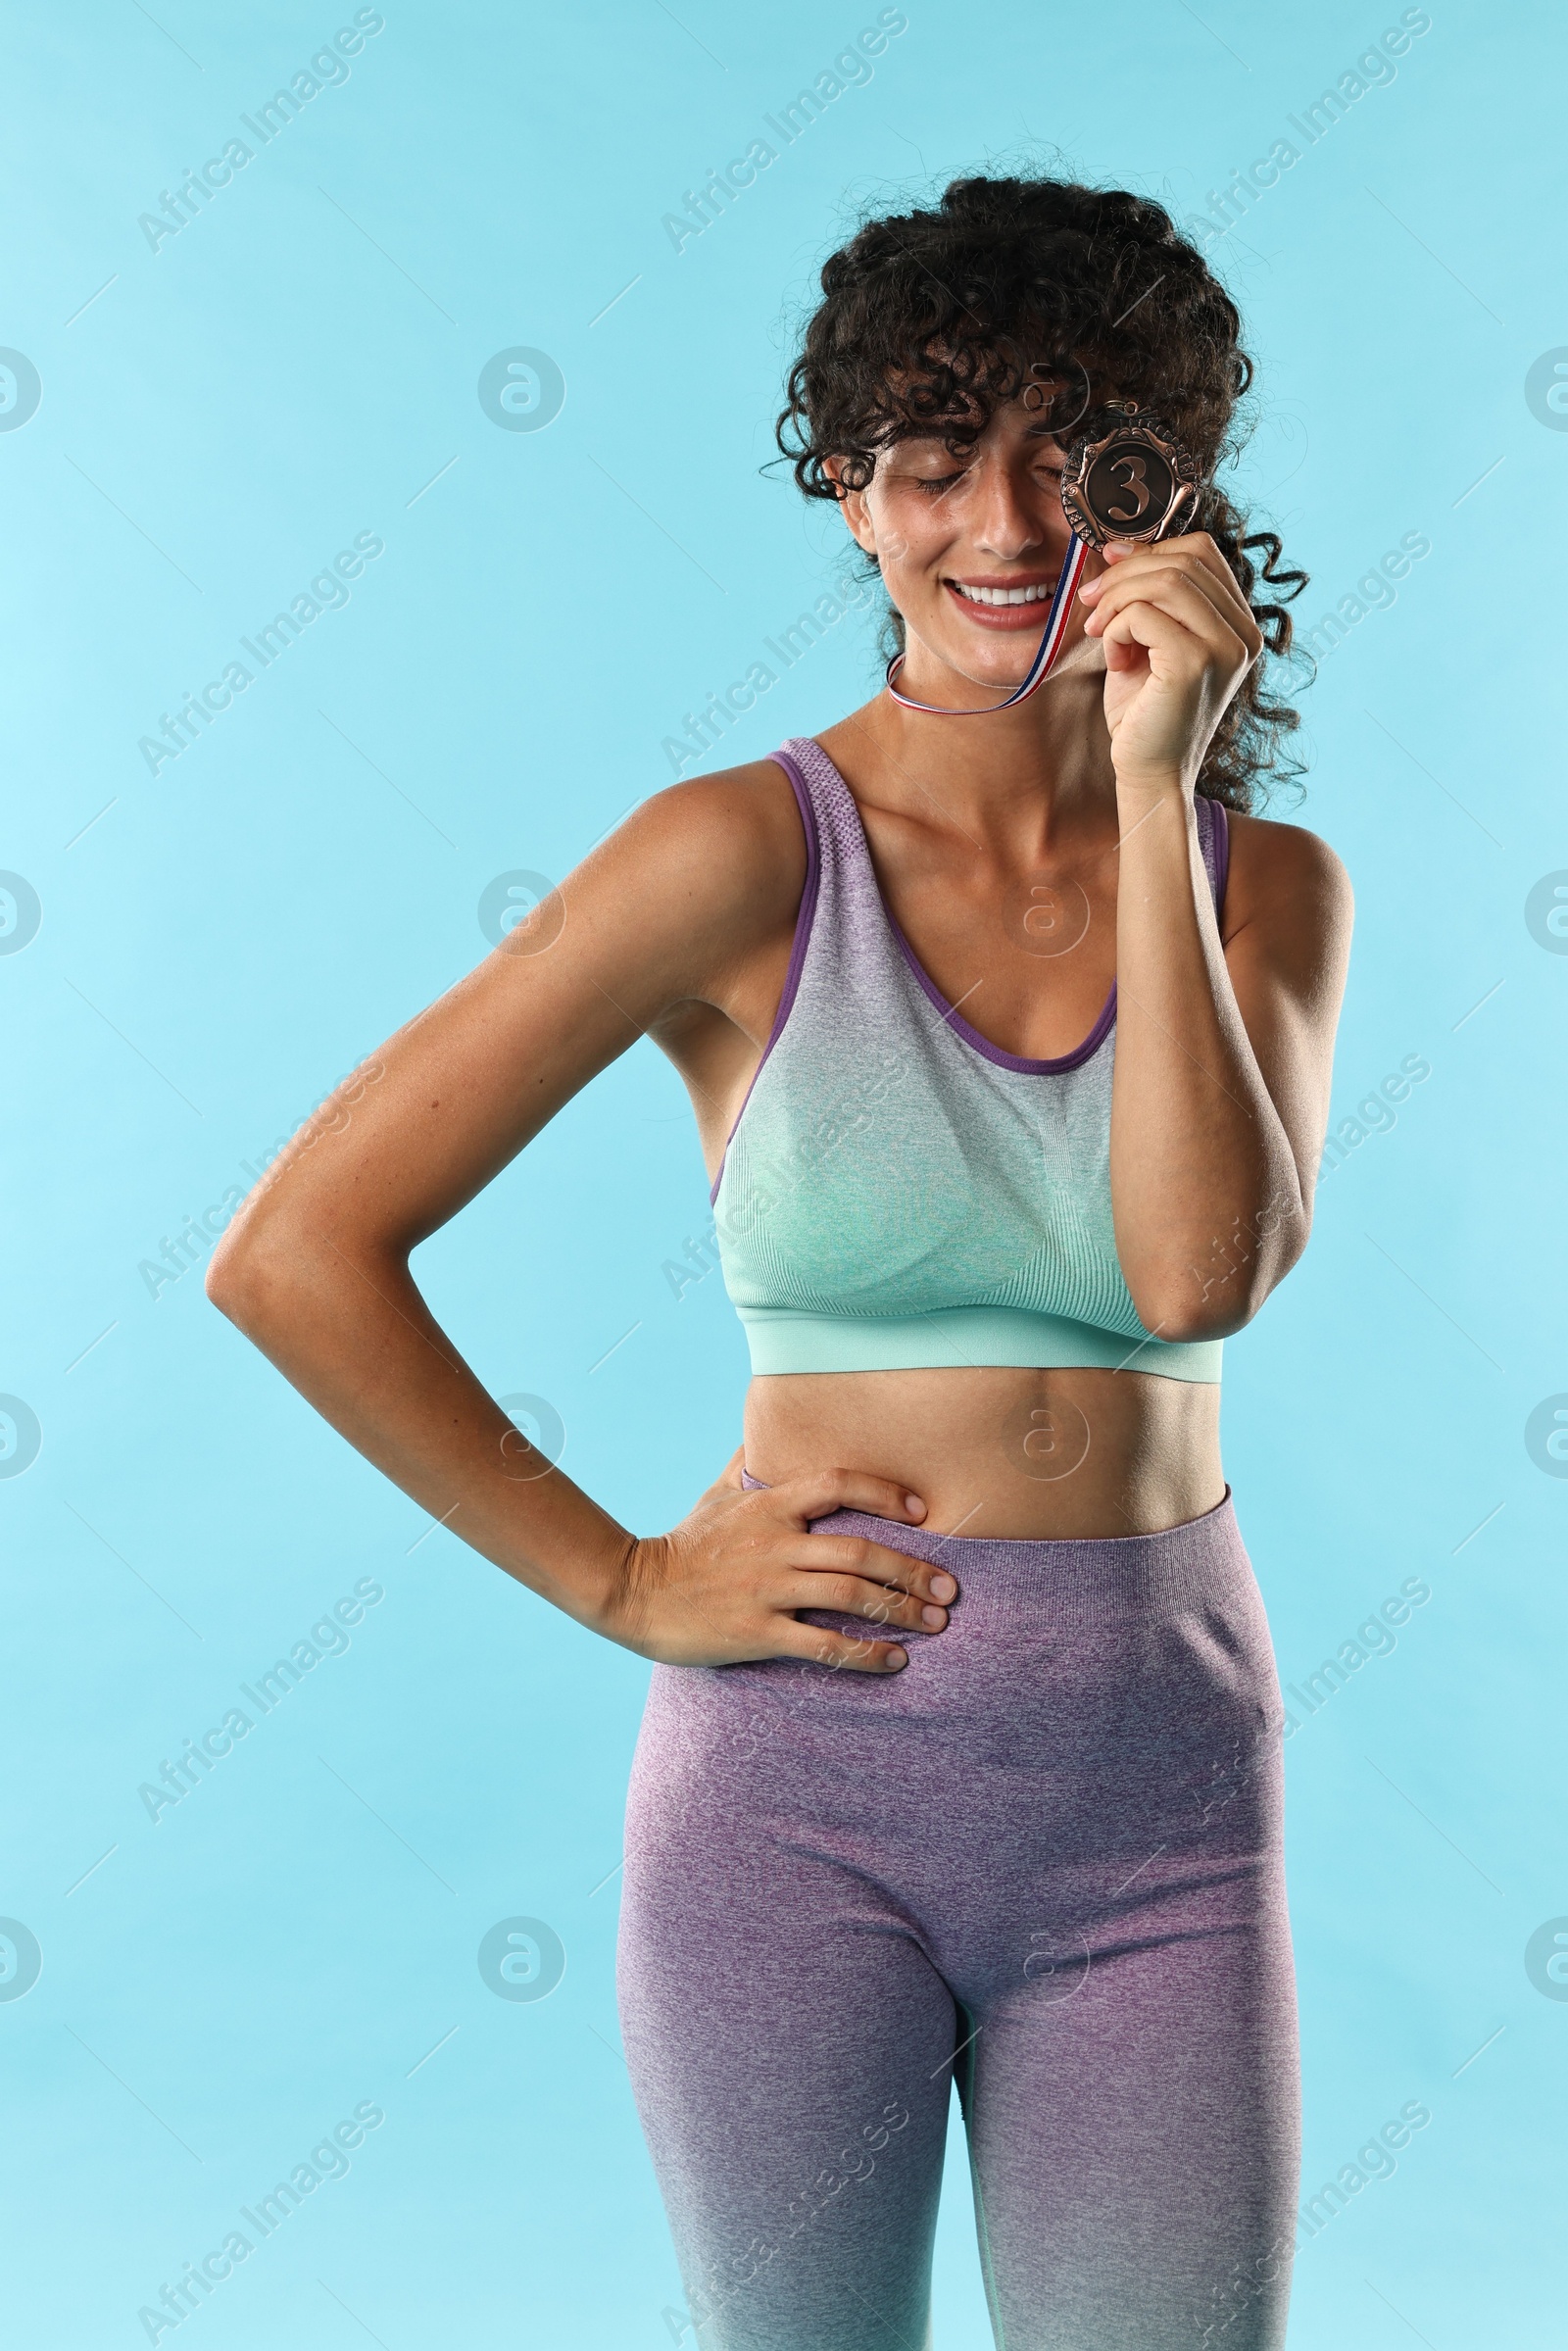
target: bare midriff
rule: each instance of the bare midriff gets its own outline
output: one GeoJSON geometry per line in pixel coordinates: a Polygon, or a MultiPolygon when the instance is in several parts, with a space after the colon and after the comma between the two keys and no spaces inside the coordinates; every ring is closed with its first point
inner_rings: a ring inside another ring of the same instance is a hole
{"type": "Polygon", "coordinates": [[[1004,1539],[1102,1538],[1158,1532],[1200,1516],[1223,1500],[1218,1386],[1135,1373],[1083,1368],[940,1368],[756,1377],[744,1409],[745,1467],[767,1486],[827,1467],[862,1470],[901,1482],[927,1505],[926,1527],[941,1534],[1004,1539]]]}

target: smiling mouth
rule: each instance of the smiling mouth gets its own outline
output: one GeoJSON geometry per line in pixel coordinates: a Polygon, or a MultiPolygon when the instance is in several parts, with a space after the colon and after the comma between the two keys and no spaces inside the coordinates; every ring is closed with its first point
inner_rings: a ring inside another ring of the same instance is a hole
{"type": "Polygon", "coordinates": [[[1021,583],[1017,585],[985,585],[949,578],[943,583],[962,601],[986,609],[1015,608],[1049,602],[1056,584],[1055,580],[1021,583]]]}
{"type": "Polygon", "coordinates": [[[1048,625],[1052,601],[1060,580],[1060,573],[1048,579],[997,580],[945,578],[942,584],[964,615],[966,625],[982,634],[1037,634],[1048,625]]]}

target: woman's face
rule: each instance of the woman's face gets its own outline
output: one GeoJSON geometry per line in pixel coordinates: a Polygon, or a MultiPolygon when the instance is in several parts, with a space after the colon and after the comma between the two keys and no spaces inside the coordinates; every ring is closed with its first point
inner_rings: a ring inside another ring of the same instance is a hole
{"type": "MultiPolygon", "coordinates": [[[[941,668],[976,685],[1010,688],[1024,678],[1049,613],[1051,597],[1073,538],[1059,499],[1064,450],[1037,415],[1015,400],[998,408],[977,442],[955,458],[939,438],[906,438],[879,455],[868,486],[843,496],[845,518],[860,546],[877,559],[889,595],[906,622],[908,661],[905,684],[917,693],[941,686],[941,668]]],[[[1057,668],[1103,669],[1101,642],[1083,637],[1083,610],[1075,605],[1057,668]]],[[[1092,552],[1085,577],[1103,567],[1092,552]]]]}

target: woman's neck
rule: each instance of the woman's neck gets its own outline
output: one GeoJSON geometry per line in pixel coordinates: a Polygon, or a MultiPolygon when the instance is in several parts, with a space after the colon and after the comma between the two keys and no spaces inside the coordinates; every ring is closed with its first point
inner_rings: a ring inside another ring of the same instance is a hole
{"type": "Polygon", "coordinates": [[[1069,670],[1053,677],[1025,704],[979,718],[908,712],[884,694],[824,733],[823,744],[860,800],[912,821],[952,825],[974,841],[1001,849],[1025,835],[1036,856],[1050,857],[1075,840],[1116,830],[1115,778],[1102,712],[1103,673],[1097,667],[1079,674],[1069,670]]]}

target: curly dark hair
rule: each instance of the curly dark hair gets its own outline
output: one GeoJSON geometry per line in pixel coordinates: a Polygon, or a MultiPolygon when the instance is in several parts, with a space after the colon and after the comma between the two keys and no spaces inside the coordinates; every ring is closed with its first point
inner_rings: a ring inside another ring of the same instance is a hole
{"type": "MultiPolygon", "coordinates": [[[[1112,397],[1134,400],[1165,420],[1198,459],[1205,480],[1193,527],[1209,532],[1223,553],[1264,635],[1265,651],[1233,699],[1205,755],[1197,789],[1236,809],[1250,810],[1274,782],[1297,779],[1302,767],[1284,751],[1299,713],[1265,691],[1266,664],[1291,656],[1294,629],[1285,604],[1300,594],[1308,574],[1281,566],[1282,539],[1270,529],[1247,533],[1248,519],[1212,481],[1214,467],[1246,440],[1235,415],[1254,376],[1235,304],[1160,205],[1134,194],[1050,178],[966,176],[950,183],[936,208],[870,220],[821,268],[822,300],[809,318],[776,426],[777,443],[807,497],[839,499],[824,461],[843,460],[847,486],[864,486],[883,448],[909,435],[940,436],[956,454],[974,442],[999,403],[1015,397],[1042,366],[1077,386],[1072,415],[1112,397]]],[[[892,614],[893,642],[903,647],[903,622],[892,614]]]]}

